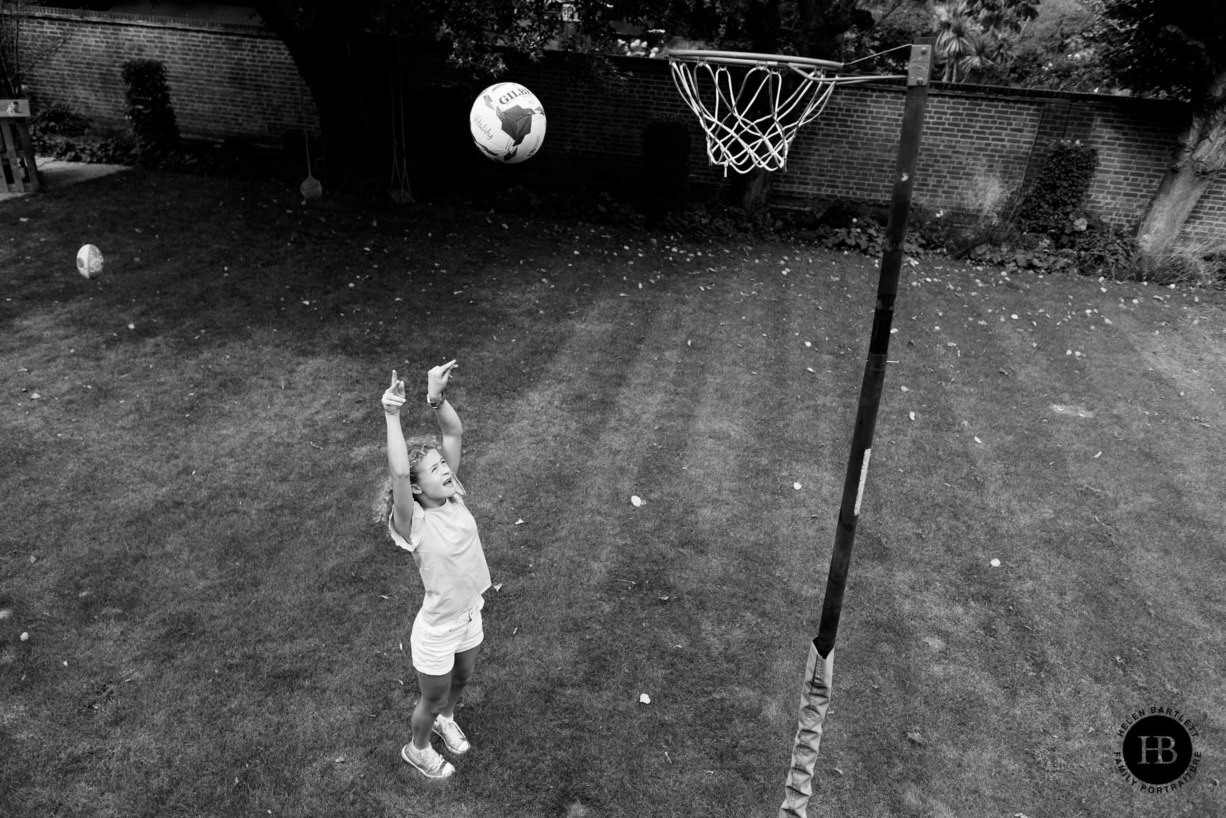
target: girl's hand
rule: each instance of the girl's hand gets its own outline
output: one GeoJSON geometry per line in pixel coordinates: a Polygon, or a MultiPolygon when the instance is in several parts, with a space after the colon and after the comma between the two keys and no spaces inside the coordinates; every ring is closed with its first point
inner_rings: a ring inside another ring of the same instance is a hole
{"type": "Polygon", "coordinates": [[[381,401],[385,412],[389,415],[398,415],[405,401],[404,385],[403,381],[399,380],[396,371],[393,369],[390,387],[384,393],[381,401]]]}
{"type": "Polygon", "coordinates": [[[441,396],[448,385],[451,375],[457,366],[456,360],[453,360],[433,368],[428,371],[428,397],[436,398],[441,396]]]}

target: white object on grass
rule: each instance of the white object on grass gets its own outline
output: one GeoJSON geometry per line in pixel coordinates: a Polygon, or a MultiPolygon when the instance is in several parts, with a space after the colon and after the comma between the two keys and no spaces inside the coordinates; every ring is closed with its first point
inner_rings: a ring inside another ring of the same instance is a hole
{"type": "Polygon", "coordinates": [[[79,250],[76,257],[77,270],[85,278],[89,279],[101,274],[104,263],[103,255],[97,247],[91,244],[85,244],[79,250]]]}

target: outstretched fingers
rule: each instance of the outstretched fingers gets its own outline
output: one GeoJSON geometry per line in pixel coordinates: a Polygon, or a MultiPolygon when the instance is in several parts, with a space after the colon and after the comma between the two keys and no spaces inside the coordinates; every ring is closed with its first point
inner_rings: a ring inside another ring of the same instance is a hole
{"type": "Polygon", "coordinates": [[[398,414],[405,401],[403,382],[398,379],[397,372],[393,369],[391,383],[382,396],[381,402],[385,411],[390,415],[398,414]]]}

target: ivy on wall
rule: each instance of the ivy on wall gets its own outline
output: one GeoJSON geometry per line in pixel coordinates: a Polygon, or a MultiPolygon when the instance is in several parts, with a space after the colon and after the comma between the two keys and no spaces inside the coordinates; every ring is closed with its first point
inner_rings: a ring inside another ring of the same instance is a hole
{"type": "Polygon", "coordinates": [[[1080,216],[1099,162],[1098,150],[1075,140],[1059,140],[1054,143],[1036,183],[1021,204],[1015,217],[1016,223],[1024,232],[1046,234],[1062,233],[1069,223],[1080,216]]]}
{"type": "Polygon", "coordinates": [[[179,132],[171,100],[164,66],[156,60],[134,59],[123,63],[122,73],[126,86],[126,115],[131,123],[139,156],[144,160],[172,150],[178,146],[179,132]]]}

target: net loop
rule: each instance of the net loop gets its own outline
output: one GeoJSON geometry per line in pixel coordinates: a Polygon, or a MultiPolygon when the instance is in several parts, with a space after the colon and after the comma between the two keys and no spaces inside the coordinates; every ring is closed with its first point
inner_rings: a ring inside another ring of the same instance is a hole
{"type": "Polygon", "coordinates": [[[753,54],[721,56],[717,53],[673,52],[668,55],[674,82],[686,103],[697,116],[705,132],[708,158],[712,164],[744,174],[756,168],[772,171],[786,169],[788,150],[799,128],[819,116],[829,99],[838,78],[837,63],[753,54]]]}

